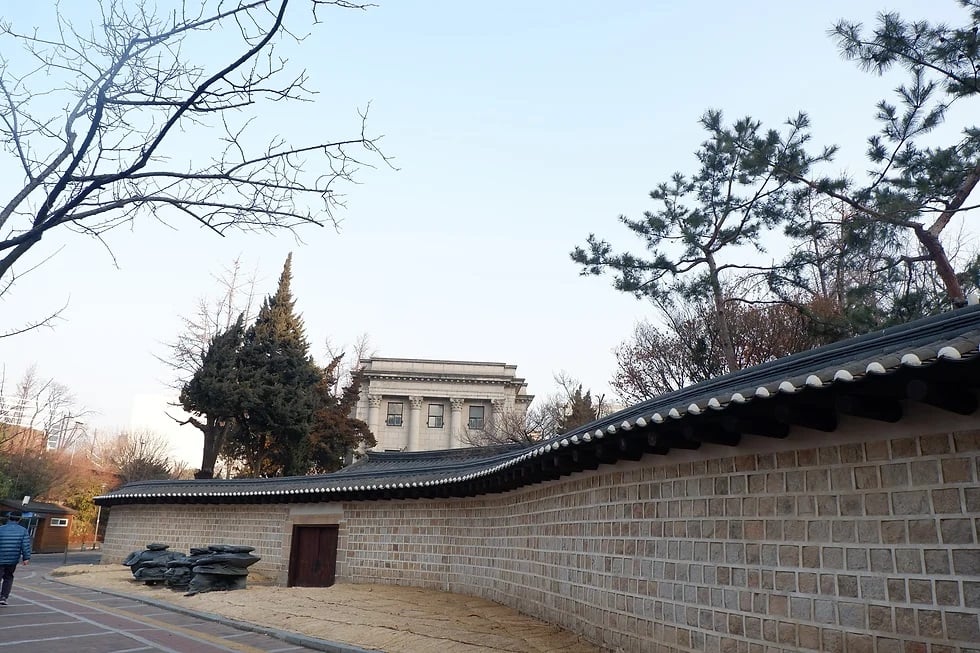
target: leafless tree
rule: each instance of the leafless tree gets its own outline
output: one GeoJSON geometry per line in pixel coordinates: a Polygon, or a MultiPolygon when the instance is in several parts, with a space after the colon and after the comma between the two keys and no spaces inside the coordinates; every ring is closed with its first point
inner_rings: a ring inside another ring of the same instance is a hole
{"type": "Polygon", "coordinates": [[[27,453],[46,450],[48,436],[55,434],[58,436],[58,449],[71,449],[84,437],[85,430],[81,420],[90,412],[82,407],[68,387],[50,378],[44,378],[38,372],[36,366],[31,366],[8,391],[5,368],[0,370],[0,447],[9,452],[27,453]]]}
{"type": "MultiPolygon", "coordinates": [[[[678,304],[673,311],[664,311],[665,321],[661,326],[642,320],[635,325],[633,334],[615,349],[617,367],[610,384],[625,401],[641,401],[726,373],[728,367],[711,304],[678,304]]],[[[813,332],[806,317],[790,305],[781,303],[757,306],[733,302],[726,308],[728,321],[732,328],[734,352],[737,369],[756,365],[823,344],[820,335],[813,332]]]]}
{"type": "MultiPolygon", "coordinates": [[[[9,19],[0,21],[0,142],[22,175],[11,197],[0,203],[0,290],[9,290],[17,278],[40,264],[22,258],[51,233],[70,231],[102,240],[111,229],[149,217],[167,224],[187,219],[219,235],[232,230],[267,232],[335,222],[332,211],[343,203],[335,187],[351,180],[360,166],[386,160],[365,130],[366,110],[362,111],[360,131],[340,138],[314,135],[309,142],[291,143],[262,119],[270,105],[312,101],[306,71],[295,69],[275,49],[283,39],[300,39],[304,26],[318,22],[316,10],[327,4],[349,9],[365,6],[345,0],[211,0],[191,4],[175,0],[153,3],[100,0],[79,5],[96,14],[88,23],[70,16],[80,9],[53,3],[54,23],[39,29],[24,29],[9,19]]],[[[0,329],[6,335],[52,322],[50,317],[0,329]]]]}
{"type": "Polygon", "coordinates": [[[325,340],[325,349],[328,361],[339,361],[334,373],[334,393],[339,395],[343,388],[350,386],[354,376],[362,367],[361,360],[377,355],[377,351],[372,344],[368,333],[364,332],[358,336],[351,345],[336,345],[329,336],[325,340]]]}
{"type": "Polygon", "coordinates": [[[120,485],[133,481],[166,479],[178,477],[185,472],[186,465],[171,458],[169,454],[169,445],[165,438],[150,431],[144,430],[132,433],[124,431],[113,435],[97,437],[91,450],[91,461],[101,470],[116,477],[120,485]]]}
{"type": "MultiPolygon", "coordinates": [[[[561,370],[553,374],[555,390],[545,397],[537,399],[524,411],[517,409],[499,414],[493,413],[481,429],[471,428],[464,426],[460,439],[463,443],[472,446],[482,446],[518,443],[529,444],[558,434],[566,420],[570,405],[577,391],[581,392],[582,384],[568,372],[561,370]]],[[[609,408],[603,397],[596,397],[594,404],[599,416],[605,415],[609,408]]]]}
{"type": "Polygon", "coordinates": [[[546,401],[537,402],[524,412],[517,410],[505,412],[501,415],[494,413],[485,422],[483,428],[471,428],[465,425],[460,436],[460,441],[469,446],[486,446],[502,444],[529,444],[556,434],[562,412],[563,404],[556,403],[552,398],[546,401]]]}
{"type": "Polygon", "coordinates": [[[255,318],[257,274],[255,270],[246,271],[239,256],[218,274],[213,275],[219,289],[216,295],[199,297],[192,315],[180,317],[182,328],[174,341],[166,344],[170,352],[165,356],[157,356],[158,360],[173,370],[176,375],[172,385],[178,389],[198,371],[204,355],[215,336],[229,329],[241,314],[246,325],[255,318]]]}

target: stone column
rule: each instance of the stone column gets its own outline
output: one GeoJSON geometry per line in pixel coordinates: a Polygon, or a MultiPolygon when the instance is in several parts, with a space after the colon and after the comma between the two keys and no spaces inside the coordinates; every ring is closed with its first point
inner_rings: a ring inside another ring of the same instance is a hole
{"type": "Polygon", "coordinates": [[[419,447],[419,439],[421,416],[421,409],[423,398],[418,396],[409,396],[410,409],[408,427],[407,451],[417,451],[419,447]]]}
{"type": "Polygon", "coordinates": [[[377,439],[379,434],[380,418],[380,409],[382,401],[381,395],[369,394],[368,397],[368,418],[367,420],[368,426],[371,432],[377,439]]]}
{"type": "Polygon", "coordinates": [[[451,413],[450,427],[448,435],[447,448],[457,448],[461,446],[462,422],[462,412],[464,400],[457,398],[450,399],[451,413]]]}
{"type": "Polygon", "coordinates": [[[490,415],[485,417],[485,425],[494,424],[498,430],[505,428],[504,420],[505,406],[504,400],[500,399],[491,400],[492,411],[490,415]]]}

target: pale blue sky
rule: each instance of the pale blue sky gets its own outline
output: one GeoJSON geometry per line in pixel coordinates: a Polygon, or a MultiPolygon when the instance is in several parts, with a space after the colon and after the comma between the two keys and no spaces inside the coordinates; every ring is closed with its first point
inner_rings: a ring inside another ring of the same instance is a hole
{"type": "MultiPolygon", "coordinates": [[[[0,341],[0,359],[13,377],[35,362],[41,373],[69,385],[98,416],[89,421],[100,426],[128,426],[134,396],[165,392],[166,370],[154,359],[178,330],[178,315],[192,313],[197,297],[216,291],[211,277],[236,256],[261,270],[264,293],[272,292],[286,252],[294,252],[294,291],[316,356],[322,360],[324,338],[347,343],[367,331],[381,356],[501,361],[516,364],[535,394],[550,393],[552,372],[565,369],[601,394],[615,366],[611,350],[629,334],[636,319],[652,315],[648,306],[613,290],[607,278],[580,278],[567,253],[591,231],[628,243],[615,217],[649,209],[648,191],[675,170],[689,170],[702,134],[696,120],[707,107],[721,108],[732,118],[750,114],[774,125],[802,108],[812,115],[816,142],[842,145],[841,162],[860,172],[865,138],[873,130],[873,102],[888,95],[896,80],[880,80],[841,60],[827,30],[839,17],[871,21],[878,10],[895,9],[910,17],[959,21],[962,13],[952,0],[617,2],[381,2],[367,12],[325,11],[321,25],[288,55],[308,68],[318,102],[263,115],[263,130],[295,138],[326,125],[354,126],[357,108],[371,102],[370,130],[386,135],[381,143],[400,170],[364,170],[359,186],[348,188],[342,230],[306,228],[301,245],[287,234],[220,238],[183,222],[178,232],[144,221],[107,238],[120,268],[94,240],[49,238],[33,254],[35,260],[64,243],[66,248],[0,303],[2,317],[39,315],[71,300],[59,327],[0,341]]],[[[24,28],[42,19],[11,2],[2,16],[24,28]]],[[[0,191],[5,198],[17,191],[16,183],[5,175],[0,191]]]]}

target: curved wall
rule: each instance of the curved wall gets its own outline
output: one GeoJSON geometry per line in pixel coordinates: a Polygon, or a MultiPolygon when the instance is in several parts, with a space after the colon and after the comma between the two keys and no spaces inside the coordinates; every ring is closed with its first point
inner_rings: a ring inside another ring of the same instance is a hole
{"type": "Polygon", "coordinates": [[[340,523],[339,581],[418,585],[485,597],[579,633],[606,648],[637,652],[668,651],[974,651],[980,638],[980,435],[971,429],[920,436],[944,425],[930,414],[907,425],[870,429],[866,421],[831,435],[807,432],[808,442],[821,441],[820,447],[801,448],[801,437],[784,441],[752,439],[736,450],[716,447],[610,466],[502,494],[463,499],[250,506],[122,506],[111,509],[104,559],[111,562],[149,541],[163,538],[179,548],[228,539],[257,546],[264,572],[285,578],[292,523],[316,523],[321,509],[326,523],[340,523]],[[184,527],[149,537],[176,520],[184,527]]]}

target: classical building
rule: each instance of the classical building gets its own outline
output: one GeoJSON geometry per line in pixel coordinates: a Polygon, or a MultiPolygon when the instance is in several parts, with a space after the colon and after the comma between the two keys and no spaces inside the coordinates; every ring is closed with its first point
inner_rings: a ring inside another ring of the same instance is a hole
{"type": "Polygon", "coordinates": [[[261,559],[254,569],[285,584],[386,583],[434,588],[491,599],[575,632],[599,646],[627,653],[854,651],[976,653],[980,631],[980,306],[972,306],[749,368],[661,396],[533,445],[420,452],[369,452],[362,460],[332,475],[284,478],[140,482],[96,498],[98,505],[112,506],[101,562],[117,563],[149,542],[166,542],[179,551],[217,541],[252,545],[261,559]],[[304,554],[317,542],[321,573],[307,578],[304,554]]]}
{"type": "Polygon", "coordinates": [[[524,413],[534,396],[526,394],[526,381],[516,376],[516,365],[490,362],[472,362],[373,357],[361,360],[364,377],[360,399],[356,408],[356,417],[365,421],[377,439],[376,451],[423,451],[449,449],[469,446],[468,432],[482,430],[502,414],[518,411],[524,413]]]}

